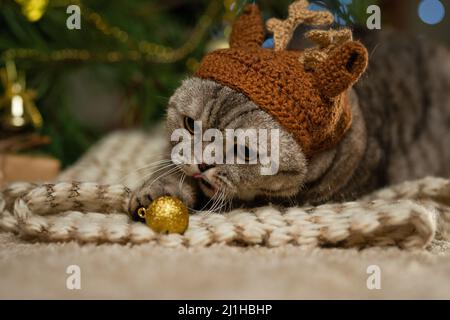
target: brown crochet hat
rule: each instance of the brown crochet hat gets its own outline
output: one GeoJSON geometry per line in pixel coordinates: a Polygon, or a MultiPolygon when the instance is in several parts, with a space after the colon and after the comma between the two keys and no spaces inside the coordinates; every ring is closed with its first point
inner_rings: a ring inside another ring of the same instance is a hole
{"type": "Polygon", "coordinates": [[[367,67],[368,59],[367,51],[361,43],[351,41],[351,32],[347,30],[314,30],[307,33],[307,37],[318,44],[317,48],[308,49],[304,51],[293,51],[285,49],[296,26],[300,23],[311,25],[327,25],[333,22],[333,16],[328,12],[309,11],[307,0],[301,0],[292,4],[289,9],[289,18],[283,21],[272,19],[267,22],[268,29],[274,33],[275,49],[261,48],[265,34],[264,25],[258,7],[254,5],[247,5],[242,15],[233,26],[230,42],[230,48],[215,51],[205,56],[196,74],[200,78],[209,79],[244,93],[261,108],[278,120],[281,125],[292,134],[301,146],[306,156],[310,157],[318,152],[331,148],[339,142],[351,125],[351,107],[348,100],[347,91],[356,82],[367,67]]]}

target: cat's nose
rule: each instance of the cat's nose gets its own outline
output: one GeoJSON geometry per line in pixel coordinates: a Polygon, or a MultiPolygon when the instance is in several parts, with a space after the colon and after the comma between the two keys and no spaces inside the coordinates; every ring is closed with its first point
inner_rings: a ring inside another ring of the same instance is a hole
{"type": "Polygon", "coordinates": [[[199,164],[198,163],[198,167],[199,171],[203,173],[204,172],[208,170],[209,169],[214,167],[214,165],[210,165],[203,163],[199,164]]]}

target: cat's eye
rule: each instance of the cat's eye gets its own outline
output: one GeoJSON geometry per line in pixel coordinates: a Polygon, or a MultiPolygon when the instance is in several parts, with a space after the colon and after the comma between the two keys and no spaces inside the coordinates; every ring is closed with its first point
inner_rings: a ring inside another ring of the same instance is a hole
{"type": "Polygon", "coordinates": [[[186,116],[184,118],[184,128],[190,132],[192,134],[194,134],[195,125],[194,124],[195,120],[191,118],[186,116]]]}

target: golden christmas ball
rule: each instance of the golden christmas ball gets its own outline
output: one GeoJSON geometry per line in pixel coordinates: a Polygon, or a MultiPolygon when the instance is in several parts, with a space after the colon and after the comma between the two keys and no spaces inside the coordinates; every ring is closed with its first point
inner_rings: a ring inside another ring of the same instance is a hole
{"type": "Polygon", "coordinates": [[[145,219],[147,225],[156,232],[165,233],[177,233],[181,234],[185,232],[189,223],[189,215],[187,206],[182,201],[175,197],[169,196],[163,196],[153,200],[147,208],[140,208],[137,213],[140,217],[145,219]]]}

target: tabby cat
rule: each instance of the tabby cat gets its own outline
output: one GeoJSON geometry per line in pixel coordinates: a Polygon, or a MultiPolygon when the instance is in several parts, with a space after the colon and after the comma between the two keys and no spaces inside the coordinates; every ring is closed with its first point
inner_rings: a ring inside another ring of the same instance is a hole
{"type": "MultiPolygon", "coordinates": [[[[194,77],[185,80],[169,100],[166,124],[169,135],[176,128],[192,129],[193,121],[201,121],[204,128],[216,128],[222,131],[226,128],[252,128],[279,129],[280,135],[279,171],[276,175],[266,176],[259,174],[259,165],[220,164],[216,165],[179,165],[173,173],[150,178],[134,191],[128,208],[135,217],[138,207],[147,206],[156,196],[173,195],[179,197],[191,208],[225,211],[237,206],[254,206],[269,203],[284,205],[305,204],[318,204],[330,201],[345,201],[354,199],[377,188],[428,175],[450,177],[450,55],[447,49],[433,45],[422,39],[400,35],[395,32],[383,31],[358,36],[369,51],[369,68],[350,92],[350,97],[353,119],[351,126],[341,141],[334,147],[319,153],[308,159],[295,139],[267,113],[260,108],[242,93],[213,81],[194,77]],[[184,181],[180,189],[180,181],[183,177],[184,181]]],[[[168,160],[175,142],[170,142],[166,155],[168,160]]]]}

